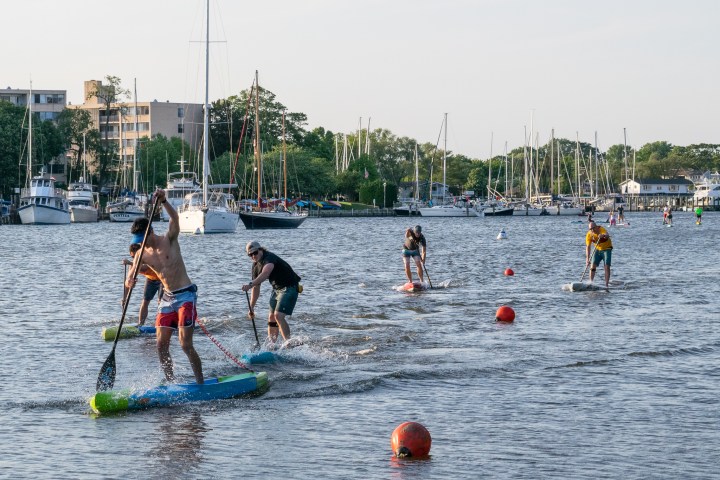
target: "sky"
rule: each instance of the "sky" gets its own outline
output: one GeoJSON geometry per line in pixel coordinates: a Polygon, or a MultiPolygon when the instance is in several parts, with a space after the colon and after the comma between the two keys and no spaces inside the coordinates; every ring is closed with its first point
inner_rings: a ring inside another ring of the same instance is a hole
{"type": "MultiPolygon", "coordinates": [[[[625,141],[634,149],[653,141],[667,141],[674,145],[718,142],[719,29],[720,3],[714,0],[604,0],[600,2],[573,0],[264,0],[210,0],[210,102],[233,95],[251,87],[256,69],[262,86],[273,92],[289,111],[306,113],[308,130],[320,126],[335,132],[351,133],[359,127],[384,128],[398,136],[443,145],[441,130],[444,113],[448,114],[447,149],[481,160],[524,145],[526,130],[542,144],[554,136],[596,144],[602,150],[625,141]]],[[[2,0],[3,27],[0,31],[0,87],[47,89],[66,90],[70,104],[83,103],[83,81],[114,75],[131,91],[136,81],[138,101],[204,102],[205,0],[124,0],[120,3],[100,0],[2,0]]]]}

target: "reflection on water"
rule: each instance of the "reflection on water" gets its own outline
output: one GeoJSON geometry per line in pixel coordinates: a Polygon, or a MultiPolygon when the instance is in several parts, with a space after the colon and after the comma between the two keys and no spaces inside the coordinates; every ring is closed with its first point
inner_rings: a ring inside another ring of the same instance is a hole
{"type": "Polygon", "coordinates": [[[154,458],[157,463],[159,478],[177,478],[188,474],[196,469],[202,464],[204,455],[203,451],[205,436],[210,429],[205,422],[201,413],[197,411],[188,412],[176,409],[160,417],[157,427],[157,440],[150,456],[154,458]]]}

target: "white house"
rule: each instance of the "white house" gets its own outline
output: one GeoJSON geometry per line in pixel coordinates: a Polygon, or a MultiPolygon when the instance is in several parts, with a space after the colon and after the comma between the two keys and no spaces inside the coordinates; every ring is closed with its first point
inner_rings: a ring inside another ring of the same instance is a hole
{"type": "Polygon", "coordinates": [[[654,196],[658,195],[681,196],[692,196],[692,192],[693,182],[685,178],[675,178],[664,179],[656,178],[641,178],[625,181],[620,184],[621,193],[634,196],[654,196]]]}

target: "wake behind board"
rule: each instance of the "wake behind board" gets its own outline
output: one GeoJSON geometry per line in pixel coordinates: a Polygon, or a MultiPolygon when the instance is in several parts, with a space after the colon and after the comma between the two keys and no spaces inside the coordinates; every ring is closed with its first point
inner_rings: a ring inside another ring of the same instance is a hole
{"type": "Polygon", "coordinates": [[[200,385],[195,383],[163,385],[144,390],[136,390],[128,389],[99,392],[89,399],[90,406],[95,413],[108,413],[175,405],[187,403],[231,398],[256,391],[267,385],[267,372],[250,372],[241,374],[214,378],[206,378],[204,384],[200,385]]]}
{"type": "Polygon", "coordinates": [[[625,289],[625,283],[620,281],[614,281],[612,279],[609,286],[605,286],[604,282],[597,283],[575,282],[569,284],[563,285],[562,289],[573,292],[586,291],[600,291],[604,290],[607,291],[617,289],[625,289]]]}
{"type": "Polygon", "coordinates": [[[253,353],[245,354],[240,357],[240,361],[246,364],[253,364],[274,363],[280,361],[281,357],[276,353],[269,351],[262,351],[253,353]]]}
{"type": "Polygon", "coordinates": [[[413,292],[423,291],[428,289],[428,285],[424,283],[420,282],[408,282],[398,288],[400,291],[413,292]]]}

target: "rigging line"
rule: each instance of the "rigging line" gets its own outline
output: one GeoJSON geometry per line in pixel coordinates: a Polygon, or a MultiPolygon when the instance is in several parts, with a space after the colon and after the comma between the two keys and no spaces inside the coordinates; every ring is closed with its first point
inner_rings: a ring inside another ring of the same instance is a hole
{"type": "Polygon", "coordinates": [[[239,161],[240,152],[243,144],[243,140],[246,132],[248,123],[250,106],[250,101],[252,97],[254,88],[254,81],[248,96],[243,123],[237,149],[236,156],[231,175],[230,183],[233,183],[238,161],[239,161]]]}

